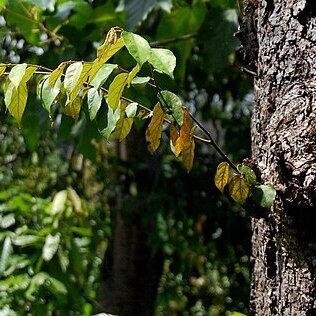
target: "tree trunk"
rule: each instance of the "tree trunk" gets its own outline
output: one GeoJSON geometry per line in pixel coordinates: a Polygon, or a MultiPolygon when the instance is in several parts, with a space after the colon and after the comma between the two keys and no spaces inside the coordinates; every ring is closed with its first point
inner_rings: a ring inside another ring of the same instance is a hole
{"type": "Polygon", "coordinates": [[[315,232],[316,214],[316,4],[315,0],[244,0],[245,13],[239,36],[243,44],[251,70],[257,74],[255,80],[255,98],[252,122],[252,145],[253,159],[260,171],[262,181],[272,183],[277,189],[277,199],[274,206],[264,218],[254,218],[252,224],[253,229],[252,274],[251,299],[250,304],[251,315],[261,316],[277,315],[291,316],[316,315],[316,236],[315,232]],[[257,43],[251,45],[247,39],[256,39],[257,43]]]}
{"type": "Polygon", "coordinates": [[[122,316],[152,316],[154,313],[156,294],[163,267],[163,256],[161,250],[153,248],[149,241],[155,231],[156,220],[152,213],[152,205],[149,205],[149,197],[157,184],[159,173],[159,162],[156,156],[150,156],[144,141],[144,134],[134,131],[128,138],[125,143],[120,143],[118,155],[123,162],[134,162],[133,170],[134,176],[131,180],[126,173],[121,174],[121,186],[116,195],[112,208],[112,238],[110,246],[105,255],[103,264],[101,294],[101,304],[107,313],[122,316]],[[137,196],[133,196],[129,193],[131,181],[137,188],[137,196]]]}

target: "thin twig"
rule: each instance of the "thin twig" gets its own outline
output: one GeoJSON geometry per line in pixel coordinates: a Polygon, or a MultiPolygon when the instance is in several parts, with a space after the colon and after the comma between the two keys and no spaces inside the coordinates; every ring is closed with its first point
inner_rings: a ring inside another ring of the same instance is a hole
{"type": "Polygon", "coordinates": [[[183,41],[191,39],[196,37],[197,35],[197,33],[191,33],[193,34],[188,34],[177,37],[170,39],[158,41],[151,42],[150,45],[151,46],[153,47],[162,46],[179,42],[179,41],[183,41]]]}

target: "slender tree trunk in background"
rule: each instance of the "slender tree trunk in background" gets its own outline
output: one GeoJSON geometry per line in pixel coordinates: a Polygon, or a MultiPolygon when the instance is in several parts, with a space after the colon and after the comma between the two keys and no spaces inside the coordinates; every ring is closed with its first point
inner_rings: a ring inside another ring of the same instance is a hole
{"type": "Polygon", "coordinates": [[[255,80],[255,98],[252,123],[252,144],[253,160],[260,169],[263,181],[273,183],[278,192],[277,200],[272,210],[263,218],[254,218],[252,224],[253,228],[252,277],[250,310],[252,315],[261,316],[277,315],[292,316],[316,316],[316,236],[315,232],[316,216],[316,0],[244,0],[244,15],[239,36],[242,42],[252,70],[257,73],[255,80]],[[257,43],[250,43],[255,38],[257,43]]]}
{"type": "Polygon", "coordinates": [[[137,186],[138,193],[144,195],[133,197],[128,193],[129,185],[124,182],[130,181],[126,178],[122,179],[122,187],[119,191],[115,199],[115,204],[112,208],[113,220],[112,224],[113,230],[111,244],[105,255],[103,266],[102,277],[101,304],[105,308],[105,312],[121,316],[152,316],[154,312],[156,293],[162,272],[163,262],[163,258],[162,253],[158,250],[153,249],[149,243],[149,236],[155,232],[155,215],[148,219],[144,219],[144,215],[149,212],[143,208],[148,208],[146,198],[143,196],[150,193],[157,181],[159,170],[157,158],[149,155],[144,140],[144,134],[135,134],[135,132],[128,137],[127,144],[121,145],[121,151],[119,155],[122,160],[135,160],[137,165],[141,164],[145,167],[141,171],[137,170],[135,179],[137,186]]]}

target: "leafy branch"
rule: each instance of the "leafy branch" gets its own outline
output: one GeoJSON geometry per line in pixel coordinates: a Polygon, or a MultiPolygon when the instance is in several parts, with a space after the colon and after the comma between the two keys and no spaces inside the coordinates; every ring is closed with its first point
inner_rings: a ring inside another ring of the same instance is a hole
{"type": "Polygon", "coordinates": [[[155,71],[167,75],[173,79],[173,72],[176,65],[176,58],[170,50],[159,48],[152,48],[144,38],[136,34],[124,31],[117,27],[109,31],[104,42],[97,50],[97,55],[95,60],[91,62],[77,61],[64,61],[54,70],[42,66],[25,64],[12,65],[0,64],[0,76],[6,76],[6,81],[4,89],[5,104],[12,116],[16,118],[20,126],[27,101],[28,93],[27,83],[35,73],[41,75],[38,85],[37,94],[46,110],[50,113],[53,102],[61,103],[61,109],[64,114],[78,120],[83,101],[87,101],[89,118],[92,122],[96,118],[103,103],[107,107],[106,115],[102,118],[106,126],[98,130],[107,140],[110,136],[121,141],[127,137],[135,119],[150,119],[145,135],[149,150],[152,155],[158,148],[160,144],[164,122],[169,123],[170,148],[177,158],[181,156],[184,165],[189,173],[193,165],[195,148],[195,140],[208,144],[213,147],[225,161],[218,166],[215,178],[215,184],[222,192],[228,183],[230,196],[241,205],[245,205],[247,198],[252,194],[258,204],[268,208],[272,205],[275,195],[275,191],[269,190],[258,183],[249,176],[251,172],[244,165],[236,166],[216,143],[211,134],[188,110],[178,96],[167,90],[162,90],[155,77],[155,71]],[[157,104],[151,109],[123,96],[124,89],[136,84],[149,84],[157,90],[157,104]],[[125,46],[137,63],[132,70],[128,71],[117,65],[108,63],[109,59],[125,46]],[[151,72],[151,77],[138,77],[137,75],[144,64],[148,64],[151,72]],[[108,89],[103,86],[115,69],[120,71],[110,83],[108,89]],[[206,138],[195,135],[197,127],[205,134],[206,138]],[[234,169],[234,174],[230,176],[229,168],[234,169]],[[146,111],[146,115],[142,115],[141,111],[146,111]]]}

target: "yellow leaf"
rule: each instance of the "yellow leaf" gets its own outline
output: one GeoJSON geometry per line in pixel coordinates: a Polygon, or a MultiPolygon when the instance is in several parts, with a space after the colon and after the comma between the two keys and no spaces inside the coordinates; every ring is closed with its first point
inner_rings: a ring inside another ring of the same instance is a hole
{"type": "Polygon", "coordinates": [[[5,102],[8,109],[10,113],[17,121],[19,126],[21,126],[21,122],[22,118],[26,105],[28,94],[28,92],[27,87],[25,82],[21,82],[18,87],[15,87],[13,83],[10,83],[5,93],[6,93],[5,102]]]}
{"type": "Polygon", "coordinates": [[[97,60],[101,61],[104,63],[123,47],[124,47],[124,42],[122,38],[118,38],[114,36],[113,35],[113,27],[108,33],[106,38],[103,44],[98,48],[97,49],[97,60]]]}
{"type": "Polygon", "coordinates": [[[184,145],[182,152],[183,163],[188,173],[192,168],[194,159],[195,149],[195,142],[193,138],[193,131],[195,130],[194,126],[192,129],[192,133],[189,134],[189,138],[184,145]]]}
{"type": "Polygon", "coordinates": [[[229,165],[227,162],[223,162],[218,165],[217,170],[215,176],[215,184],[218,189],[222,192],[223,192],[225,187],[227,184],[229,180],[229,165]]]}
{"type": "Polygon", "coordinates": [[[148,143],[148,149],[151,154],[153,154],[156,150],[159,147],[161,138],[163,121],[164,121],[164,113],[160,105],[160,103],[157,103],[154,108],[153,111],[153,115],[151,120],[146,131],[146,140],[148,143]]]}
{"type": "Polygon", "coordinates": [[[127,82],[128,86],[129,88],[131,83],[131,82],[139,71],[140,69],[140,67],[137,63],[136,65],[131,71],[129,74],[127,82]]]}
{"type": "Polygon", "coordinates": [[[170,126],[169,131],[170,129],[170,137],[171,141],[174,146],[176,145],[176,142],[179,136],[178,130],[177,129],[173,123],[171,123],[170,126]]]}
{"type": "Polygon", "coordinates": [[[108,96],[108,101],[107,101],[110,107],[115,111],[119,104],[120,99],[122,95],[124,89],[127,83],[129,74],[127,73],[121,73],[116,76],[112,82],[109,87],[108,96]]]}
{"type": "Polygon", "coordinates": [[[113,137],[121,141],[126,138],[130,131],[133,123],[133,120],[134,119],[125,117],[125,109],[128,104],[125,100],[121,104],[121,109],[120,118],[116,124],[116,127],[113,134],[113,137]]]}
{"type": "Polygon", "coordinates": [[[247,197],[248,197],[249,193],[249,187],[246,181],[242,176],[238,174],[234,174],[230,182],[229,183],[229,193],[232,198],[238,203],[242,205],[245,205],[247,197]]]}
{"type": "Polygon", "coordinates": [[[184,112],[183,119],[183,123],[180,129],[180,135],[176,141],[175,148],[177,157],[180,153],[181,153],[184,148],[186,144],[189,140],[191,131],[191,121],[188,109],[184,107],[183,112],[184,112]]]}
{"type": "Polygon", "coordinates": [[[7,80],[5,88],[5,103],[10,113],[17,121],[19,126],[21,126],[21,122],[26,105],[28,96],[28,92],[26,82],[30,79],[37,68],[36,66],[30,66],[25,69],[23,76],[19,81],[19,83],[16,87],[16,82],[14,82],[7,80]]]}
{"type": "Polygon", "coordinates": [[[118,51],[123,47],[124,47],[124,42],[122,38],[118,38],[117,35],[118,32],[121,32],[121,30],[117,28],[112,28],[108,33],[106,38],[104,42],[97,50],[97,58],[93,61],[92,66],[90,73],[89,82],[94,78],[97,73],[106,62],[118,51]]]}
{"type": "Polygon", "coordinates": [[[37,70],[37,66],[29,66],[26,70],[21,82],[26,82],[32,77],[33,73],[37,70]]]}
{"type": "Polygon", "coordinates": [[[67,64],[67,63],[62,62],[50,75],[49,78],[49,83],[52,88],[54,88],[56,81],[60,78],[63,73],[63,71],[67,64]]]}
{"type": "Polygon", "coordinates": [[[6,69],[6,65],[4,64],[0,64],[0,76],[4,73],[6,69]]]}
{"type": "Polygon", "coordinates": [[[77,122],[79,115],[82,103],[82,99],[80,97],[76,97],[73,101],[66,103],[62,108],[63,113],[67,115],[72,117],[77,122]]]}

